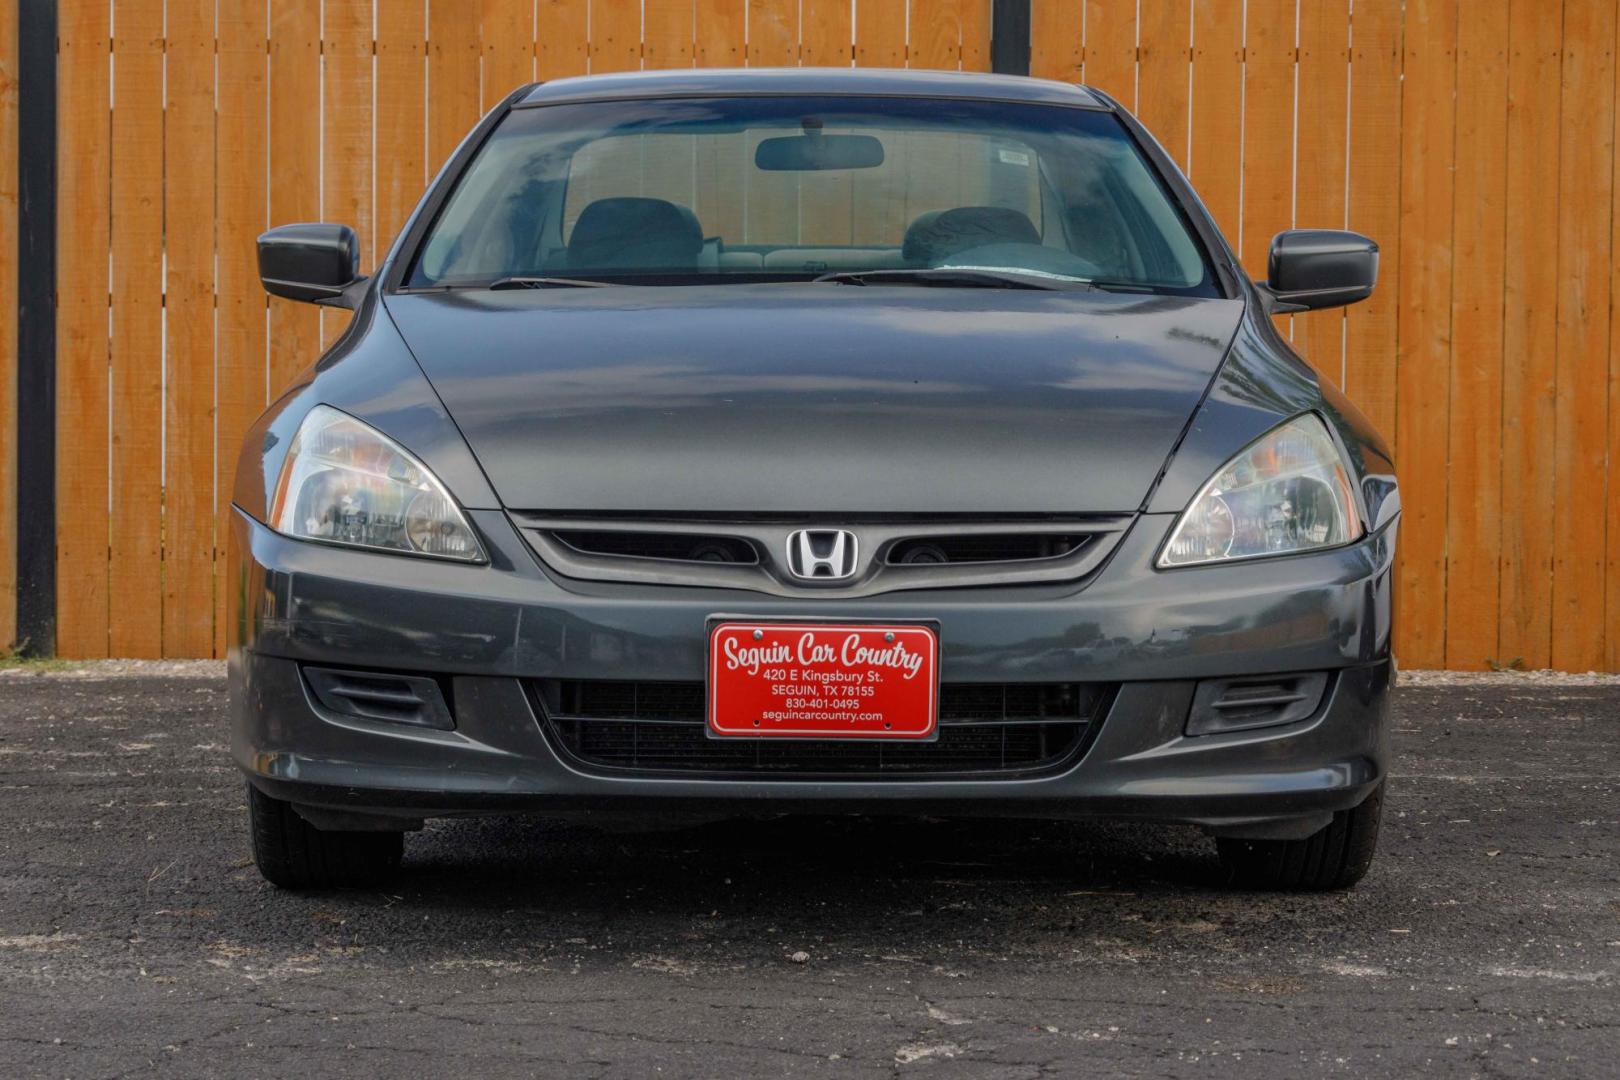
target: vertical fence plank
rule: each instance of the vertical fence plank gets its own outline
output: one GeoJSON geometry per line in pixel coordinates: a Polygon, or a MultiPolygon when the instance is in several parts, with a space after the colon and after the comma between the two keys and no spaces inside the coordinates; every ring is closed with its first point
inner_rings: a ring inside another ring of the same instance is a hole
{"type": "Polygon", "coordinates": [[[1030,72],[1032,76],[1076,83],[1083,79],[1083,0],[1031,0],[1031,47],[1030,72]]]}
{"type": "Polygon", "coordinates": [[[1292,226],[1295,5],[1293,0],[1248,0],[1244,44],[1245,65],[1243,106],[1242,223],[1239,234],[1239,254],[1248,273],[1257,280],[1266,277],[1269,242],[1275,233],[1292,226]]]}
{"type": "Polygon", "coordinates": [[[155,657],[161,654],[162,485],[157,463],[162,460],[163,308],[163,0],[132,0],[119,6],[115,25],[111,235],[112,243],[111,434],[111,499],[110,593],[118,598],[117,617],[110,626],[110,648],[119,657],[155,657]]]}
{"type": "Polygon", "coordinates": [[[1499,655],[1505,664],[1517,660],[1528,668],[1543,668],[1550,662],[1554,485],[1555,390],[1556,384],[1558,278],[1550,269],[1558,266],[1559,230],[1548,225],[1558,218],[1562,21],[1548,16],[1543,0],[1512,0],[1505,169],[1502,480],[1512,491],[1515,511],[1502,516],[1501,538],[1499,655]]]}
{"type": "Polygon", "coordinates": [[[644,7],[644,23],[642,47],[643,63],[648,70],[661,69],[688,68],[693,65],[695,43],[694,0],[646,0],[644,7]]]}
{"type": "Polygon", "coordinates": [[[630,5],[618,0],[590,0],[590,72],[594,74],[641,69],[641,14],[638,5],[630,5]]]}
{"type": "MultiPolygon", "coordinates": [[[[269,60],[269,207],[272,226],[320,219],[320,0],[285,0],[271,6],[269,60]]],[[[320,312],[310,305],[272,297],[269,319],[271,397],[275,396],[291,382],[296,373],[316,359],[320,350],[320,312]]]]}
{"type": "MultiPolygon", "coordinates": [[[[1608,400],[1607,493],[1605,581],[1605,647],[1604,670],[1620,673],[1620,271],[1611,266],[1610,295],[1610,325],[1608,367],[1608,400]]],[[[1620,252],[1620,137],[1617,138],[1611,176],[1612,211],[1611,260],[1620,252]]],[[[1620,136],[1620,73],[1617,72],[1614,99],[1616,135],[1620,136]]]]}
{"type": "MultiPolygon", "coordinates": [[[[217,545],[223,552],[232,525],[230,503],[236,457],[248,426],[265,404],[267,389],[266,297],[257,276],[255,238],[266,227],[267,26],[263,0],[218,0],[217,173],[216,177],[218,306],[215,365],[217,413],[216,483],[218,491],[217,545]]],[[[229,627],[238,599],[222,564],[216,566],[214,655],[224,655],[229,627]]]]}
{"type": "Polygon", "coordinates": [[[1446,572],[1447,439],[1451,326],[1454,110],[1458,0],[1410,0],[1405,27],[1401,233],[1401,301],[1399,315],[1397,439],[1404,512],[1397,602],[1401,611],[1396,648],[1404,666],[1433,667],[1443,663],[1446,572]]]}
{"type": "MultiPolygon", "coordinates": [[[[734,139],[716,139],[698,151],[698,215],[707,233],[756,244],[766,235],[774,241],[782,241],[782,203],[777,185],[753,168],[753,144],[743,147],[734,139]],[[773,198],[749,199],[764,194],[773,198]]],[[[748,17],[746,0],[698,0],[693,11],[693,61],[701,68],[727,68],[744,64],[748,17]]]]}
{"type": "MultiPolygon", "coordinates": [[[[1299,0],[1298,95],[1295,164],[1295,219],[1297,226],[1309,228],[1346,228],[1347,135],[1350,26],[1350,0],[1299,0]]],[[[1324,376],[1337,385],[1343,382],[1345,309],[1333,309],[1293,316],[1293,346],[1324,376]]]]}
{"type": "Polygon", "coordinates": [[[801,63],[806,66],[824,66],[847,67],[853,63],[853,10],[851,0],[801,0],[801,63]]]}
{"type": "MultiPolygon", "coordinates": [[[[643,10],[642,61],[646,69],[684,69],[693,66],[695,46],[695,8],[693,0],[647,0],[643,10]]],[[[642,136],[641,140],[641,167],[646,178],[641,194],[668,199],[688,208],[696,209],[697,152],[694,140],[676,136],[642,136]]],[[[714,235],[705,222],[705,235],[714,235]]]]}
{"type": "Polygon", "coordinates": [[[447,160],[480,116],[480,48],[478,23],[470,14],[466,0],[430,0],[428,18],[428,157],[430,171],[437,171],[447,160]]]}
{"type": "Polygon", "coordinates": [[[1459,23],[1457,59],[1454,255],[1451,319],[1448,534],[1445,651],[1447,668],[1481,669],[1498,655],[1498,575],[1501,529],[1501,420],[1505,183],[1503,164],[1507,153],[1508,10],[1505,5],[1481,5],[1459,23]]]}
{"type": "Polygon", "coordinates": [[[799,0],[748,0],[747,18],[748,66],[793,66],[798,63],[799,43],[799,0]]]}
{"type": "Polygon", "coordinates": [[[0,653],[10,649],[15,641],[16,559],[15,535],[12,525],[16,520],[15,382],[17,373],[17,175],[18,99],[17,8],[15,2],[0,3],[0,90],[0,522],[5,522],[0,540],[0,653]]]}
{"type": "Polygon", "coordinates": [[[908,67],[928,69],[959,70],[962,65],[966,13],[971,4],[966,0],[913,0],[909,7],[908,67]]]}
{"type": "Polygon", "coordinates": [[[65,657],[105,657],[109,647],[108,550],[109,546],[108,311],[110,220],[110,84],[109,71],[110,7],[79,3],[60,9],[58,206],[73,208],[58,215],[58,295],[57,550],[58,556],[57,649],[65,657]]]}
{"type": "MultiPolygon", "coordinates": [[[[853,242],[855,177],[830,174],[806,174],[800,178],[800,210],[801,242],[808,244],[846,245],[853,242]]],[[[801,62],[808,66],[850,66],[853,57],[851,5],[845,0],[806,0],[802,8],[801,62]]]]}
{"type": "MultiPolygon", "coordinates": [[[[767,173],[752,167],[754,149],[762,135],[747,139],[741,185],[745,243],[798,243],[799,237],[795,179],[784,173],[767,173]]],[[[746,56],[747,9],[745,0],[696,0],[696,62],[699,67],[733,67],[742,65],[746,56]]],[[[904,14],[904,0],[894,0],[889,6],[904,14]]]]}
{"type": "Polygon", "coordinates": [[[746,0],[696,0],[695,19],[695,61],[698,67],[740,67],[744,65],[747,53],[746,42],[747,13],[746,0]]]}
{"type": "Polygon", "coordinates": [[[910,3],[908,61],[910,67],[971,71],[989,71],[990,0],[914,0],[910,3]]]}
{"type": "Polygon", "coordinates": [[[855,10],[855,61],[858,66],[900,68],[906,65],[906,6],[897,0],[884,3],[859,3],[855,10]]]}
{"type": "Polygon", "coordinates": [[[1604,603],[1605,513],[1600,494],[1606,490],[1607,393],[1610,277],[1613,272],[1611,241],[1614,127],[1615,0],[1566,0],[1564,20],[1559,206],[1558,306],[1552,639],[1552,665],[1568,670],[1596,669],[1605,661],[1604,603]]]}
{"type": "Polygon", "coordinates": [[[1380,246],[1379,281],[1371,298],[1346,310],[1345,389],[1380,432],[1393,443],[1397,435],[1395,417],[1398,300],[1401,281],[1400,193],[1402,170],[1402,81],[1403,29],[1401,0],[1356,0],[1352,24],[1349,172],[1349,227],[1372,237],[1380,246]]]}
{"type": "MultiPolygon", "coordinates": [[[[376,246],[372,216],[373,98],[373,71],[372,0],[324,0],[323,97],[321,114],[322,152],[321,219],[352,226],[359,236],[361,271],[368,274],[374,266],[376,246]]],[[[352,313],[341,309],[322,310],[322,348],[329,346],[349,324],[352,313]]]]}
{"type": "MultiPolygon", "coordinates": [[[[324,0],[321,128],[322,132],[322,220],[351,225],[359,233],[362,272],[369,273],[377,259],[377,246],[372,227],[372,166],[374,119],[373,109],[374,79],[373,0],[324,0]]],[[[346,324],[347,312],[327,311],[346,324]]]]}
{"type": "Polygon", "coordinates": [[[1086,85],[1100,89],[1132,111],[1136,109],[1136,68],[1137,0],[1086,0],[1083,12],[1084,81],[1086,85]]]}
{"type": "Polygon", "coordinates": [[[164,476],[162,653],[174,657],[207,656],[213,651],[214,495],[215,214],[211,213],[215,182],[215,0],[169,0],[163,192],[166,227],[166,416],[163,437],[164,476]]]}
{"type": "MultiPolygon", "coordinates": [[[[736,140],[716,136],[700,138],[695,148],[694,191],[697,212],[706,234],[720,236],[730,243],[748,242],[751,228],[757,236],[759,214],[749,214],[748,185],[752,179],[751,156],[745,160],[736,140]]],[[[700,6],[693,1],[693,61],[700,65],[724,62],[721,58],[729,47],[726,43],[733,32],[745,32],[745,27],[732,27],[726,11],[708,5],[700,6]],[[714,19],[718,13],[722,26],[704,26],[705,21],[714,19]]]]}
{"type": "Polygon", "coordinates": [[[584,74],[588,71],[589,57],[588,29],[589,0],[538,0],[537,17],[537,79],[546,80],[584,74]]]}
{"type": "MultiPolygon", "coordinates": [[[[865,68],[901,68],[906,65],[906,5],[902,3],[856,3],[855,8],[855,65],[865,68]]],[[[898,243],[904,229],[906,192],[897,185],[881,185],[876,178],[859,175],[851,177],[852,228],[855,220],[877,220],[894,223],[883,243],[898,243]],[[872,209],[872,201],[881,202],[877,209],[872,209]]]]}
{"type": "Polygon", "coordinates": [[[1138,116],[1183,170],[1188,163],[1189,127],[1190,48],[1192,28],[1192,6],[1190,0],[1140,0],[1138,116]]]}
{"type": "Polygon", "coordinates": [[[482,55],[481,74],[481,110],[487,111],[513,91],[535,80],[535,0],[482,0],[480,31],[482,55]]]}
{"type": "Polygon", "coordinates": [[[420,0],[376,0],[376,93],[375,146],[387,149],[375,159],[374,227],[377,235],[372,249],[379,262],[423,193],[426,183],[426,35],[425,12],[420,0]]]}
{"type": "Polygon", "coordinates": [[[959,0],[958,6],[961,29],[961,67],[965,71],[989,72],[991,68],[990,50],[993,0],[959,0]]]}
{"type": "Polygon", "coordinates": [[[1235,251],[1239,235],[1241,191],[1241,104],[1243,83],[1241,6],[1218,0],[1194,0],[1193,19],[1192,93],[1187,171],[1201,199],[1235,251]]]}

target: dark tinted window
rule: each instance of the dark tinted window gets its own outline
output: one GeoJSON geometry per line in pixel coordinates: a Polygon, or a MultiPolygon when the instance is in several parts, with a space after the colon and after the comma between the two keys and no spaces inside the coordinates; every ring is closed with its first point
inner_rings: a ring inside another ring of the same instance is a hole
{"type": "Polygon", "coordinates": [[[1021,271],[1217,296],[1200,247],[1134,143],[1112,114],[1088,109],[972,101],[828,96],[636,100],[519,108],[505,118],[461,178],[418,254],[409,285],[478,284],[509,276],[562,276],[631,282],[642,279],[720,282],[844,271],[948,266],[1021,271]]]}

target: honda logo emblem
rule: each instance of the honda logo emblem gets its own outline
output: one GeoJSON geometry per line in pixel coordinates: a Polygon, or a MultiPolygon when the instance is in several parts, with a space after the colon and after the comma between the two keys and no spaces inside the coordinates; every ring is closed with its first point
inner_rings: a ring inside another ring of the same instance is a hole
{"type": "Polygon", "coordinates": [[[827,529],[807,529],[794,532],[787,539],[787,564],[790,571],[796,578],[817,580],[840,580],[852,577],[857,569],[858,542],[854,533],[845,530],[827,529]]]}

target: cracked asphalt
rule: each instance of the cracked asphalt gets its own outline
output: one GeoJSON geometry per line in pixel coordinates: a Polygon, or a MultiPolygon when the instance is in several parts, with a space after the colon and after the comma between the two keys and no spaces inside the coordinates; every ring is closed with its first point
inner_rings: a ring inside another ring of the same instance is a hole
{"type": "Polygon", "coordinates": [[[1592,685],[1502,680],[1402,687],[1397,696],[1397,754],[1379,861],[1359,890],[1324,896],[1232,894],[1216,887],[1212,844],[1195,831],[1141,826],[830,819],[717,824],[669,832],[604,831],[575,822],[505,819],[435,822],[407,842],[406,872],[392,889],[291,896],[262,883],[248,858],[243,788],[225,750],[223,681],[211,666],[200,676],[9,673],[0,689],[0,1077],[435,1075],[611,1077],[686,1076],[1620,1076],[1620,682],[1592,685]]]}

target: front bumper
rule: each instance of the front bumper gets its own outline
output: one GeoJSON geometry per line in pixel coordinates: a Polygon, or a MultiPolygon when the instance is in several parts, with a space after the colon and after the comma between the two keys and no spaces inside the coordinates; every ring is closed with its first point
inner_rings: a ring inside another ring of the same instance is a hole
{"type": "Polygon", "coordinates": [[[1125,818],[1195,823],[1238,835],[1307,833],[1361,800],[1383,777],[1386,758],[1393,525],[1352,547],[1278,560],[1159,573],[1150,563],[1173,517],[1143,514],[1093,581],[1080,585],[895,593],[853,600],[777,598],[724,590],[586,584],[555,579],[540,568],[504,514],[472,513],[491,550],[490,566],[468,566],[292,542],[239,513],[233,531],[232,753],[242,770],[267,793],[328,815],[414,819],[448,814],[537,809],[686,809],[701,813],[813,809],[1125,818]],[[522,679],[693,680],[705,672],[705,620],[716,612],[804,617],[938,620],[943,682],[1106,682],[1119,688],[1083,756],[1057,774],[1015,779],[813,779],[608,776],[577,769],[549,743],[522,679]],[[333,716],[312,704],[300,663],[434,674],[449,679],[457,727],[444,732],[333,716]],[[1300,671],[1333,672],[1322,706],[1307,719],[1272,728],[1194,737],[1182,734],[1197,680],[1204,678],[1300,671]]]}

